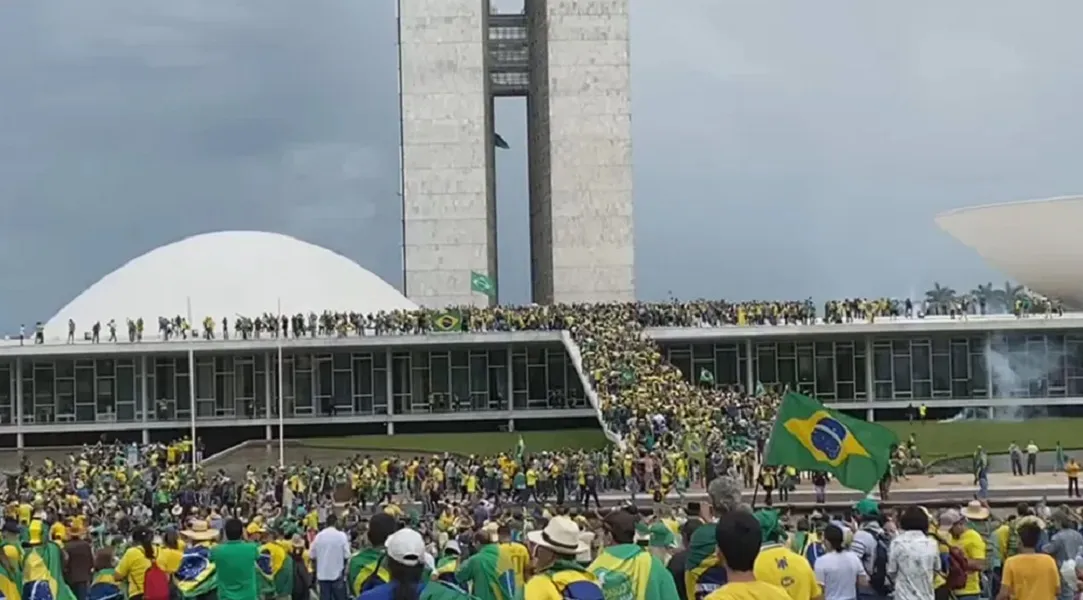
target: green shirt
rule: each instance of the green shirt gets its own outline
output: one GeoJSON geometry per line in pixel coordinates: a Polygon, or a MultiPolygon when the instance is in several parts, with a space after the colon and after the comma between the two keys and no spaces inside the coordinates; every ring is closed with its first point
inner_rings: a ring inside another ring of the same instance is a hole
{"type": "Polygon", "coordinates": [[[259,547],[256,543],[241,541],[227,541],[212,548],[210,552],[211,562],[216,566],[217,583],[218,587],[217,591],[219,600],[258,600],[259,590],[255,565],[259,556],[259,547]]]}

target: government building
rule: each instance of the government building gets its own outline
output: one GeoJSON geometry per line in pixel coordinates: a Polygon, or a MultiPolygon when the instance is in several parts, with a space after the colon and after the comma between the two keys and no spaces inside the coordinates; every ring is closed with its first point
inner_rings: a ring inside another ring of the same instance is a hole
{"type": "MultiPolygon", "coordinates": [[[[195,428],[200,437],[275,437],[280,424],[288,437],[356,433],[554,429],[598,422],[597,404],[572,337],[561,331],[540,331],[327,336],[281,339],[160,340],[154,329],[160,315],[285,315],[327,310],[367,313],[417,308],[391,286],[340,255],[285,236],[255,232],[226,232],[198,236],[159,248],[128,263],[79,295],[42,326],[42,341],[10,339],[0,343],[0,446],[65,445],[104,434],[120,439],[169,439],[195,428]],[[85,340],[87,327],[117,321],[119,342],[85,340]],[[126,321],[141,315],[147,326],[142,341],[129,342],[123,331],[126,321]],[[265,274],[251,272],[250,264],[262,261],[274,267],[265,274]],[[68,343],[69,322],[80,332],[68,343]],[[281,287],[279,279],[306,283],[281,287]],[[310,272],[327,275],[308,283],[310,272]],[[239,255],[237,263],[218,258],[239,255]]],[[[1083,313],[1057,317],[970,316],[964,320],[938,317],[827,325],[660,328],[647,330],[669,361],[695,382],[708,372],[715,385],[745,389],[789,387],[871,420],[902,419],[909,408],[925,403],[936,418],[946,418],[970,409],[1005,414],[1018,410],[1073,414],[1083,402],[1083,313]]]]}

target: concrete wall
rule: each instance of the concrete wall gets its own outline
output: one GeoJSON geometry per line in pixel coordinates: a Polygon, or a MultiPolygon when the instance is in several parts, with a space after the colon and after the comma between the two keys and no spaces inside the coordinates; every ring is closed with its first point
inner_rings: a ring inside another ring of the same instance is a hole
{"type": "Polygon", "coordinates": [[[633,210],[631,158],[631,127],[628,0],[532,0],[529,17],[532,37],[546,42],[535,41],[532,49],[544,54],[544,76],[538,55],[532,84],[530,113],[532,168],[540,172],[531,176],[531,193],[542,197],[532,199],[532,244],[535,250],[535,300],[539,302],[618,301],[634,299],[633,210]],[[551,276],[551,290],[541,281],[551,276]],[[536,256],[548,246],[548,256],[536,256]]]}
{"type": "Polygon", "coordinates": [[[492,132],[485,45],[489,2],[482,0],[399,0],[404,242],[405,294],[419,305],[434,307],[487,303],[485,296],[470,293],[470,271],[495,273],[495,234],[490,233],[491,194],[490,179],[492,132]]]}

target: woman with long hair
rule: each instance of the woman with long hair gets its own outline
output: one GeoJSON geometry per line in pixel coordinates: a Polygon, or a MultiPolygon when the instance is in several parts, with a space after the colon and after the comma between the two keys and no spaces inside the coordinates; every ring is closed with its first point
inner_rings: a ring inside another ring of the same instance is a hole
{"type": "Polygon", "coordinates": [[[133,543],[124,553],[116,567],[114,577],[117,582],[123,582],[127,584],[128,600],[142,600],[144,591],[144,583],[146,574],[158,554],[153,543],[153,534],[146,526],[138,526],[132,532],[131,538],[133,543]]]}

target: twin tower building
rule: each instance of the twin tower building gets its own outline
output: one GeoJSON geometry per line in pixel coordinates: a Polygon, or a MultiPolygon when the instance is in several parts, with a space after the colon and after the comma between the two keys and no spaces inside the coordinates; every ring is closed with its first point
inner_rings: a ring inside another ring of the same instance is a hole
{"type": "Polygon", "coordinates": [[[471,292],[471,272],[487,274],[498,284],[493,99],[522,95],[527,101],[532,298],[538,304],[619,301],[634,299],[633,213],[628,0],[526,0],[523,14],[494,14],[487,0],[398,0],[405,278],[406,295],[421,306],[487,305],[491,298],[471,292]]]}

